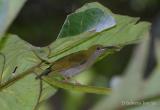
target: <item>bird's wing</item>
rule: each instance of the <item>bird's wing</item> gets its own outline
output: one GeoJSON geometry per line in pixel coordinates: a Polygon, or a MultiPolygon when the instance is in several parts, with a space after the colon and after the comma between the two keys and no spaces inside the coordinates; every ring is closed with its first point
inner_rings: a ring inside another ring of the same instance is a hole
{"type": "Polygon", "coordinates": [[[83,64],[86,62],[88,57],[87,57],[85,53],[78,52],[73,54],[72,54],[68,56],[64,57],[63,58],[58,60],[59,61],[56,61],[52,67],[53,70],[56,71],[61,71],[71,68],[82,65],[83,64]]]}

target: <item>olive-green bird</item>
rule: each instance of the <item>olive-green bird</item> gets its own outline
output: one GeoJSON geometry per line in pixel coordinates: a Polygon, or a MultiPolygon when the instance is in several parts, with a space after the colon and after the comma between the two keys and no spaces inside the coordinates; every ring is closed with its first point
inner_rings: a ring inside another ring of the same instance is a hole
{"type": "Polygon", "coordinates": [[[50,67],[43,71],[40,75],[35,78],[42,78],[40,77],[47,75],[52,72],[52,73],[56,72],[54,73],[59,73],[61,75],[65,78],[71,77],[78,74],[92,66],[95,62],[97,58],[107,51],[110,50],[115,50],[117,51],[121,48],[118,46],[109,46],[105,47],[101,45],[95,45],[91,47],[87,50],[83,50],[69,55],[65,56],[62,58],[52,63],[51,63],[50,67]]]}

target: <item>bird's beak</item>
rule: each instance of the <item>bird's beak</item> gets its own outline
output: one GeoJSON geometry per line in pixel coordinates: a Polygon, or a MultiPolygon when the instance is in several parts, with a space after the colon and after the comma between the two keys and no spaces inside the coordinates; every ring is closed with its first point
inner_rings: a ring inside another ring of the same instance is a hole
{"type": "Polygon", "coordinates": [[[107,50],[110,49],[108,50],[113,49],[117,51],[118,51],[123,47],[117,46],[105,46],[107,47],[103,47],[103,49],[107,50]]]}

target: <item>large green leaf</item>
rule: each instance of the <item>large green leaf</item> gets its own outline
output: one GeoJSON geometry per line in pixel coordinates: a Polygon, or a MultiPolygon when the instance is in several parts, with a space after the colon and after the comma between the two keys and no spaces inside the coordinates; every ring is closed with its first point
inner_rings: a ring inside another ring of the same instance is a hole
{"type": "Polygon", "coordinates": [[[4,46],[1,50],[0,65],[0,70],[4,70],[0,72],[0,105],[2,110],[23,110],[32,110],[39,103],[40,103],[45,100],[56,92],[56,89],[44,82],[42,84],[42,91],[41,96],[39,96],[40,92],[40,80],[35,80],[36,75],[32,73],[39,72],[40,72],[38,68],[39,68],[39,65],[40,61],[35,55],[32,50],[32,45],[20,39],[18,36],[14,35],[8,35],[6,40],[6,42],[4,46]],[[5,64],[4,61],[4,57],[1,56],[4,55],[5,57],[5,64]],[[36,101],[40,100],[39,101],[39,102],[36,101]],[[17,68],[16,70],[14,69],[17,68]]]}
{"type": "Polygon", "coordinates": [[[20,10],[26,1],[27,0],[0,0],[0,37],[2,37],[5,32],[6,31],[8,27],[14,19],[15,18],[17,14],[20,10]]]}
{"type": "Polygon", "coordinates": [[[10,109],[15,110],[32,110],[36,104],[38,97],[39,86],[39,82],[34,79],[34,75],[29,75],[27,76],[21,80],[18,81],[13,85],[7,88],[6,88],[0,92],[0,105],[2,110],[12,110],[10,109]]]}
{"type": "MultiPolygon", "coordinates": [[[[2,48],[1,52],[5,57],[6,62],[5,60],[5,62],[3,74],[1,80],[2,83],[5,82],[11,78],[14,77],[13,75],[17,75],[23,72],[29,68],[30,68],[38,63],[39,61],[31,50],[32,50],[32,46],[29,44],[25,42],[19,38],[15,35],[9,35],[5,37],[7,38],[4,48],[2,48]],[[15,73],[13,74],[12,73],[16,67],[18,67],[15,73]]],[[[2,64],[4,60],[1,56],[1,63],[2,61],[1,65],[2,64]]]]}
{"type": "Polygon", "coordinates": [[[70,36],[74,37],[76,35],[80,34],[84,32],[93,31],[100,32],[107,29],[112,27],[115,26],[116,23],[114,19],[110,14],[109,16],[109,13],[103,11],[102,9],[98,8],[87,8],[89,9],[80,12],[76,12],[71,14],[67,16],[66,21],[65,21],[58,37],[58,38],[67,37],[72,37],[70,36]]]}
{"type": "MultiPolygon", "coordinates": [[[[90,3],[85,5],[81,8],[76,11],[76,15],[77,14],[86,10],[90,9],[94,9],[102,10],[106,13],[113,16],[113,17],[116,21],[116,26],[111,28],[111,29],[100,32],[92,31],[94,32],[84,32],[80,34],[73,36],[64,38],[60,38],[58,39],[50,45],[51,50],[50,58],[52,58],[52,61],[69,54],[72,53],[82,50],[86,49],[92,46],[92,45],[99,44],[106,46],[113,45],[122,45],[132,44],[139,41],[144,38],[145,34],[148,32],[150,24],[147,22],[141,22],[137,23],[137,21],[140,19],[127,16],[120,15],[114,14],[108,9],[105,7],[104,7],[98,3],[94,2],[96,3],[90,3]]],[[[72,34],[71,30],[70,33],[71,34],[72,34]]],[[[64,30],[64,28],[61,29],[64,30]]]]}

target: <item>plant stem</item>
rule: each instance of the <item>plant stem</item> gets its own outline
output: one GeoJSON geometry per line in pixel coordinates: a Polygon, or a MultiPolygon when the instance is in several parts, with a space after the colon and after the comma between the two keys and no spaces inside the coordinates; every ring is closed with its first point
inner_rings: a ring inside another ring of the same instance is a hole
{"type": "Polygon", "coordinates": [[[42,79],[46,82],[52,86],[68,90],[71,90],[76,91],[89,93],[102,94],[109,95],[111,93],[111,89],[110,88],[98,87],[90,86],[82,85],[78,85],[65,82],[60,81],[53,78],[47,77],[43,77],[42,79]]]}
{"type": "Polygon", "coordinates": [[[33,72],[35,68],[39,67],[41,63],[37,64],[37,65],[32,67],[24,72],[11,79],[4,83],[0,85],[0,91],[3,90],[3,89],[8,87],[16,82],[16,81],[21,79],[27,75],[33,72]]]}

